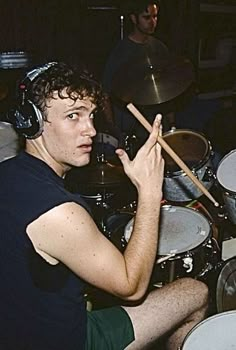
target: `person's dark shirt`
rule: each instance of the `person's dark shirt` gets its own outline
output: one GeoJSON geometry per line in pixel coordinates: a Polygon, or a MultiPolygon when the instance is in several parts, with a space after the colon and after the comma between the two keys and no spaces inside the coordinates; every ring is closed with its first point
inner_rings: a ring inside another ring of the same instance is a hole
{"type": "Polygon", "coordinates": [[[39,255],[36,252],[26,232],[27,226],[41,215],[54,207],[66,202],[76,202],[85,207],[87,206],[79,196],[71,194],[64,189],[63,180],[44,162],[23,152],[16,157],[0,163],[0,218],[1,222],[0,237],[0,278],[1,282],[0,295],[0,348],[4,350],[68,350],[83,349],[86,339],[86,308],[83,296],[84,283],[62,263],[51,265],[39,255]]]}

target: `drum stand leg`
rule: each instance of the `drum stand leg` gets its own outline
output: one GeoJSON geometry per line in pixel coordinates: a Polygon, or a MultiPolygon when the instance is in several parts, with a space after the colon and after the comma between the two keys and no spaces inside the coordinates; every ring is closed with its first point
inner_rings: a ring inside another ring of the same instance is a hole
{"type": "Polygon", "coordinates": [[[174,261],[170,261],[170,265],[169,276],[168,275],[169,279],[168,281],[169,283],[174,281],[175,277],[175,263],[174,261]]]}

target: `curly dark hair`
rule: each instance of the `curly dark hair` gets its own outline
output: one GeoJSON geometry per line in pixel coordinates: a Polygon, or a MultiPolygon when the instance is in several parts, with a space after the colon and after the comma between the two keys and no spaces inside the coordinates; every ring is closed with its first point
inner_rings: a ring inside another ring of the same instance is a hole
{"type": "Polygon", "coordinates": [[[53,64],[41,72],[39,67],[39,75],[31,81],[27,77],[23,82],[26,86],[26,97],[35,104],[35,105],[42,113],[44,120],[47,120],[47,103],[48,99],[53,98],[54,92],[56,91],[61,99],[69,97],[74,100],[83,99],[89,97],[94,104],[96,105],[97,109],[103,108],[104,97],[101,86],[92,76],[90,73],[83,68],[75,67],[70,66],[62,62],[53,64]],[[68,95],[63,94],[64,89],[68,95]]]}
{"type": "Polygon", "coordinates": [[[160,6],[160,0],[127,0],[125,5],[124,6],[124,10],[128,15],[133,14],[137,16],[142,13],[142,12],[147,11],[148,6],[153,4],[158,6],[159,8],[160,6]]]}

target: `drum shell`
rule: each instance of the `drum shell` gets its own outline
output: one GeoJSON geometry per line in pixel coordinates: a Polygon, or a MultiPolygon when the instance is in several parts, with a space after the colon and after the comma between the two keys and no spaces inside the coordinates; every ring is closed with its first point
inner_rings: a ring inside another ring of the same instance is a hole
{"type": "MultiPolygon", "coordinates": [[[[212,158],[213,152],[210,142],[201,134],[191,130],[179,129],[180,130],[173,129],[163,135],[163,138],[190,169],[206,189],[210,189],[214,183],[212,158]],[[192,154],[195,159],[189,162],[188,158],[192,154]],[[188,145],[188,138],[191,143],[188,145]],[[186,155],[186,150],[190,153],[186,155]],[[198,150],[198,142],[200,150],[198,150]],[[194,141],[196,144],[192,145],[194,141]]],[[[164,197],[166,200],[174,202],[185,202],[199,198],[202,194],[202,192],[184,172],[178,168],[174,170],[167,169],[171,158],[163,153],[163,156],[165,160],[165,171],[163,187],[164,197]]]]}

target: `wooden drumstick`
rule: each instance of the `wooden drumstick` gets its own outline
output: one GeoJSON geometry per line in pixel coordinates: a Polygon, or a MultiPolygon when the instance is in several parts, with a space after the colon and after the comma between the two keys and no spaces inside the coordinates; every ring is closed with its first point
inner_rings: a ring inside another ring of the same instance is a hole
{"type": "MultiPolygon", "coordinates": [[[[162,137],[158,136],[158,142],[162,147],[179,166],[193,182],[199,189],[202,193],[206,195],[214,204],[218,208],[219,204],[213,197],[209,192],[197,178],[187,166],[179,157],[173,150],[165,141],[162,137]]],[[[151,132],[152,131],[152,127],[149,123],[144,117],[132,103],[129,103],[127,106],[128,110],[132,113],[141,124],[145,127],[147,131],[151,132]]]]}

